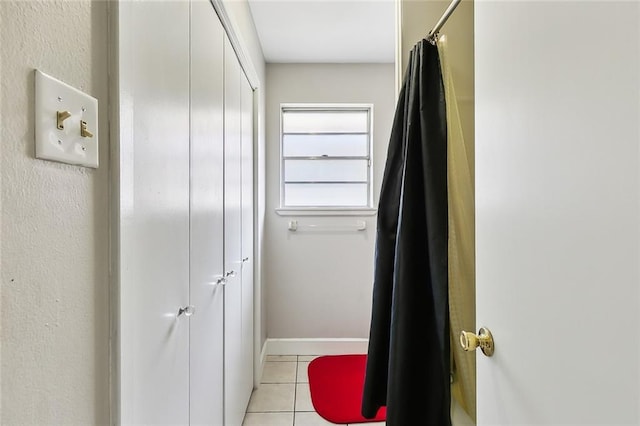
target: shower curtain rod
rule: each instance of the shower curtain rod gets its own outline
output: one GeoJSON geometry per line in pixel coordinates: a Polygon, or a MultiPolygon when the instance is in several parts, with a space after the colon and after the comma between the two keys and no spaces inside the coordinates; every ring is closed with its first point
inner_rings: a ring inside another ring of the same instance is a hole
{"type": "Polygon", "coordinates": [[[434,44],[438,41],[436,39],[440,30],[454,11],[458,5],[462,0],[453,0],[443,14],[432,30],[428,33],[427,40],[434,44]]]}

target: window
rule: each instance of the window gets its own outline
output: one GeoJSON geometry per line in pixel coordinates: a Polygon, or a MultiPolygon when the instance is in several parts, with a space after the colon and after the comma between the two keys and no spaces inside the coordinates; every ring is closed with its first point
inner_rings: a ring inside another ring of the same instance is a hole
{"type": "Polygon", "coordinates": [[[372,207],[371,168],[372,105],[281,105],[281,209],[367,209],[372,207]]]}

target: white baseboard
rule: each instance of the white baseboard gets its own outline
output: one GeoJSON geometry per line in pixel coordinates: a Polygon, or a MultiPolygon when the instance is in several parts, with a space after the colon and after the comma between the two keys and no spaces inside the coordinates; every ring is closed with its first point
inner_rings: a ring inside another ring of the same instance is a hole
{"type": "Polygon", "coordinates": [[[368,347],[368,339],[360,338],[270,338],[265,342],[266,355],[327,355],[350,354],[366,354],[368,347]]]}

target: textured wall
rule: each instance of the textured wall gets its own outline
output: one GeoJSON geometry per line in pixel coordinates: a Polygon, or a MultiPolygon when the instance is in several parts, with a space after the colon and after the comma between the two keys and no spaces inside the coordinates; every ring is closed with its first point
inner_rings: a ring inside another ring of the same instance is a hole
{"type": "Polygon", "coordinates": [[[394,64],[267,64],[267,194],[265,267],[267,294],[267,330],[269,338],[367,338],[369,334],[372,288],[376,216],[357,217],[304,217],[278,216],[274,210],[279,207],[280,103],[374,103],[373,152],[374,190],[374,207],[377,204],[395,107],[394,92],[394,64]],[[334,233],[292,233],[287,229],[288,220],[296,219],[303,223],[316,223],[341,226],[361,219],[367,222],[367,230],[362,232],[334,233]]]}
{"type": "MultiPolygon", "coordinates": [[[[0,51],[0,423],[2,423],[2,388],[1,384],[3,383],[2,368],[2,344],[4,333],[3,335],[2,318],[2,291],[4,280],[2,261],[2,198],[1,194],[2,184],[2,165],[4,137],[2,129],[4,129],[3,124],[3,118],[4,113],[3,108],[3,89],[2,72],[3,56],[0,51]]],[[[3,25],[2,10],[0,7],[0,40],[2,40],[2,31],[3,25]]]]}
{"type": "Polygon", "coordinates": [[[105,424],[109,422],[108,297],[108,176],[109,170],[107,116],[107,3],[96,1],[31,1],[0,1],[1,33],[2,143],[1,172],[1,271],[2,289],[1,312],[2,333],[1,366],[2,375],[1,420],[2,425],[23,424],[105,424]],[[34,71],[35,67],[88,93],[99,99],[100,168],[95,170],[34,159],[34,71]]]}

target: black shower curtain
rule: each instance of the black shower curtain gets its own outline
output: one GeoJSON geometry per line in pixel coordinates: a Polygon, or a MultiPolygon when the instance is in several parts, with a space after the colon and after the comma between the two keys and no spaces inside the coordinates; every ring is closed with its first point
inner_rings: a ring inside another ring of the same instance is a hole
{"type": "Polygon", "coordinates": [[[437,47],[422,39],[412,50],[397,106],[389,145],[378,210],[372,314],[362,408],[364,418],[373,418],[381,406],[387,406],[387,426],[450,426],[450,346],[448,300],[447,132],[445,94],[437,47]]]}

